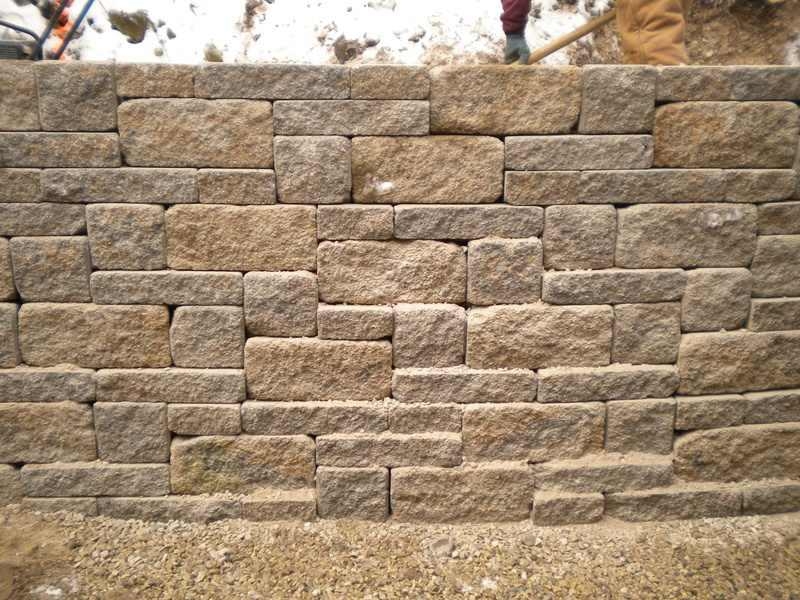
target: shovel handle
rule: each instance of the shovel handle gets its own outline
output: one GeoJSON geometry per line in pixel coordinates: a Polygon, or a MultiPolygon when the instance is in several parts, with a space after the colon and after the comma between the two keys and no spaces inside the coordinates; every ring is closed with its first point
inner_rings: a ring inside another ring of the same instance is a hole
{"type": "Polygon", "coordinates": [[[534,51],[529,57],[528,64],[534,64],[567,45],[592,32],[615,18],[616,13],[616,9],[612,9],[604,14],[589,21],[580,27],[571,32],[557,38],[548,44],[534,51]]]}

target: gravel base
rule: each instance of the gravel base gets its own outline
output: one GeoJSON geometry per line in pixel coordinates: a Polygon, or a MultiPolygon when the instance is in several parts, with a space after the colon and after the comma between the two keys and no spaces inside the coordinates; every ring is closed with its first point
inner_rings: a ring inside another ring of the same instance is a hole
{"type": "Polygon", "coordinates": [[[494,598],[524,597],[542,599],[583,598],[602,599],[743,598],[800,599],[800,513],[767,517],[748,517],[634,525],[609,521],[587,526],[538,528],[529,524],[438,526],[323,521],[312,523],[257,523],[234,520],[205,525],[181,523],[145,523],[63,513],[40,514],[13,507],[0,510],[0,600],[29,598],[50,600],[64,598],[130,600],[208,598],[256,600],[278,598],[425,598],[435,597],[494,598]]]}

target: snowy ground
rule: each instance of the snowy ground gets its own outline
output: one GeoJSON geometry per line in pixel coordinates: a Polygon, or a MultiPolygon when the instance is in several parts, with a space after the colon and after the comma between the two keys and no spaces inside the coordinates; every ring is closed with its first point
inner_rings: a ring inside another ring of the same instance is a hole
{"type": "MultiPolygon", "coordinates": [[[[434,64],[487,62],[500,60],[504,40],[500,20],[501,0],[97,0],[89,13],[89,20],[80,37],[71,42],[68,58],[142,62],[198,63],[211,57],[227,62],[296,62],[320,64],[342,62],[385,62],[409,64],[434,64]],[[125,34],[113,29],[109,17],[115,10],[130,14],[145,10],[149,23],[141,43],[130,43],[125,34]]],[[[564,0],[533,0],[534,10],[526,32],[530,45],[536,47],[578,26],[608,8],[607,0],[564,0]]],[[[0,18],[24,25],[38,32],[45,28],[45,20],[36,7],[23,0],[0,0],[0,18]]],[[[561,51],[545,61],[556,65],[568,62],[567,52],[561,51]]],[[[85,0],[74,0],[70,15],[76,16],[85,0]]],[[[56,48],[60,40],[49,41],[47,48],[56,48]]],[[[0,36],[9,34],[0,29],[0,36]]]]}

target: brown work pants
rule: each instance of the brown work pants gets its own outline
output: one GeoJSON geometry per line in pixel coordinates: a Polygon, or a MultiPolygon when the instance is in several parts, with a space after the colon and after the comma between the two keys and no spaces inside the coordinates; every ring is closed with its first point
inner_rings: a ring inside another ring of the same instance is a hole
{"type": "Polygon", "coordinates": [[[624,64],[672,65],[687,64],[688,60],[685,44],[686,15],[692,0],[617,0],[617,24],[620,31],[624,64]]]}

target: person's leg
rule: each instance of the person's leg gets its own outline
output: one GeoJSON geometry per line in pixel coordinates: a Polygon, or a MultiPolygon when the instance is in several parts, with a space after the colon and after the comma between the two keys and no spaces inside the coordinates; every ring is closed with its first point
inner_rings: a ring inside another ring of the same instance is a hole
{"type": "Polygon", "coordinates": [[[624,64],[674,65],[687,64],[688,59],[685,46],[686,15],[692,0],[617,0],[617,22],[620,32],[624,64]]]}

